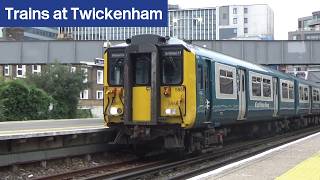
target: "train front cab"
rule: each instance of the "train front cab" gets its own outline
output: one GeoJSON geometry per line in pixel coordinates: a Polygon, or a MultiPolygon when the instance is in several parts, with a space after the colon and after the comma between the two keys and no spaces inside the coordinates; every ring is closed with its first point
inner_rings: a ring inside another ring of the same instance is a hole
{"type": "Polygon", "coordinates": [[[194,122],[196,111],[196,104],[195,55],[182,45],[172,45],[167,43],[162,37],[151,35],[145,35],[141,36],[134,36],[128,44],[129,46],[109,48],[105,54],[105,85],[104,90],[105,94],[104,103],[104,115],[105,121],[108,126],[120,127],[127,130],[125,133],[130,137],[149,140],[168,134],[180,134],[176,132],[172,132],[173,126],[178,130],[192,127],[194,122]]]}

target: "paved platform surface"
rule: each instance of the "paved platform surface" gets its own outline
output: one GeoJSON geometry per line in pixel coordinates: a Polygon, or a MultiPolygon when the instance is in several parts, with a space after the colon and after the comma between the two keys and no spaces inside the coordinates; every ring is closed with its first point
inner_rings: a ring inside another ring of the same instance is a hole
{"type": "Polygon", "coordinates": [[[318,133],[304,138],[267,151],[252,157],[231,164],[201,175],[191,178],[192,180],[199,179],[238,180],[269,180],[273,179],[282,180],[299,180],[320,179],[320,133],[318,133]]]}
{"type": "Polygon", "coordinates": [[[21,138],[38,137],[45,136],[60,135],[73,134],[86,133],[104,131],[107,129],[104,125],[103,119],[99,118],[90,118],[88,119],[72,119],[50,120],[46,120],[24,121],[0,122],[0,140],[17,139],[21,138]]]}

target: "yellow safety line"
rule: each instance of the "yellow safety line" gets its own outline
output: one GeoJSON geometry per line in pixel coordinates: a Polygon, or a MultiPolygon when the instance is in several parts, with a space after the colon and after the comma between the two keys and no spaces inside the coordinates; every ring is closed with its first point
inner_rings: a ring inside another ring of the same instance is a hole
{"type": "Polygon", "coordinates": [[[21,133],[32,132],[37,133],[48,132],[59,131],[76,130],[81,128],[81,130],[87,129],[100,128],[107,128],[107,127],[103,125],[98,125],[100,126],[77,126],[65,128],[52,128],[36,129],[28,129],[18,130],[4,131],[0,131],[0,135],[13,135],[21,133]]]}
{"type": "Polygon", "coordinates": [[[276,178],[276,180],[320,180],[320,152],[318,152],[310,158],[302,162],[279,177],[276,178]]]}

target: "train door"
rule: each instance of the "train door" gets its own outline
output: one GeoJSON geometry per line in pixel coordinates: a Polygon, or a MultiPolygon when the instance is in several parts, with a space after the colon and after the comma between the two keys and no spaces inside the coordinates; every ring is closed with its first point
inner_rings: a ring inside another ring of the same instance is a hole
{"type": "Polygon", "coordinates": [[[278,79],[274,77],[273,78],[273,93],[274,107],[274,111],[273,116],[276,117],[278,116],[279,104],[279,92],[278,83],[278,79]]]}
{"type": "Polygon", "coordinates": [[[212,88],[211,81],[211,75],[210,77],[211,71],[210,69],[211,65],[210,60],[206,59],[205,58],[204,65],[204,80],[205,98],[205,119],[208,121],[210,117],[211,109],[211,86],[212,88]]]}
{"type": "Polygon", "coordinates": [[[243,69],[238,69],[238,75],[239,79],[238,88],[239,106],[238,120],[242,120],[246,118],[246,109],[247,105],[246,91],[246,85],[245,70],[243,69]]]}
{"type": "Polygon", "coordinates": [[[210,88],[211,84],[210,77],[210,61],[203,58],[204,57],[197,56],[198,61],[197,72],[197,81],[198,85],[197,86],[199,98],[199,110],[200,110],[199,114],[204,121],[208,121],[210,116],[211,99],[210,88]]]}
{"type": "Polygon", "coordinates": [[[132,99],[132,120],[136,122],[149,122],[151,118],[151,53],[136,53],[131,55],[132,64],[133,72],[132,99]]]}
{"type": "Polygon", "coordinates": [[[312,96],[313,98],[312,93],[313,89],[312,91],[312,86],[309,86],[308,91],[309,91],[308,94],[309,99],[308,97],[309,105],[309,112],[307,113],[312,114],[312,96]]]}

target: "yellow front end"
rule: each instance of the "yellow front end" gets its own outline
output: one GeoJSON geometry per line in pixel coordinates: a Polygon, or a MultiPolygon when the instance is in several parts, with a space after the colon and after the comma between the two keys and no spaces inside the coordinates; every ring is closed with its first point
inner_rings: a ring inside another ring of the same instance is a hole
{"type": "MultiPolygon", "coordinates": [[[[184,128],[192,128],[196,117],[196,61],[194,53],[183,49],[183,80],[181,85],[174,85],[170,86],[160,85],[160,116],[157,123],[160,124],[178,124],[184,128]]],[[[107,126],[114,124],[123,123],[123,117],[125,109],[124,108],[124,91],[123,87],[112,87],[108,85],[108,56],[105,52],[104,79],[104,119],[107,126]]],[[[147,123],[151,121],[151,89],[147,86],[138,86],[132,88],[132,123],[147,123]]]]}

